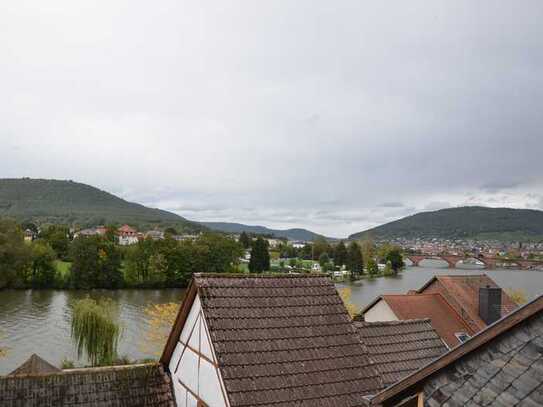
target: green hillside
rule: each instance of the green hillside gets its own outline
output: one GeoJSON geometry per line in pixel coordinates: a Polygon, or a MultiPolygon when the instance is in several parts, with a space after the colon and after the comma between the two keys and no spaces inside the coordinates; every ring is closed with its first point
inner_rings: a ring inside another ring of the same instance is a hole
{"type": "Polygon", "coordinates": [[[262,226],[256,226],[227,222],[199,222],[210,229],[227,233],[239,233],[243,232],[264,235],[272,235],[279,238],[286,238],[291,240],[312,241],[322,236],[311,231],[304,229],[297,228],[284,230],[276,229],[272,229],[262,226]]]}
{"type": "Polygon", "coordinates": [[[190,231],[204,229],[201,225],[189,221],[175,214],[165,211],[146,207],[142,205],[126,201],[109,193],[85,184],[69,181],[23,178],[25,179],[0,179],[0,216],[13,218],[19,221],[31,221],[41,224],[63,224],[78,225],[83,227],[109,224],[114,223],[127,223],[142,228],[158,227],[163,228],[171,226],[183,231],[190,231]]]}
{"type": "Polygon", "coordinates": [[[358,233],[351,235],[350,239],[360,239],[370,235],[377,239],[384,239],[397,237],[410,238],[468,238],[509,241],[514,240],[543,240],[543,211],[522,209],[475,207],[458,207],[429,212],[423,212],[358,233]]]}

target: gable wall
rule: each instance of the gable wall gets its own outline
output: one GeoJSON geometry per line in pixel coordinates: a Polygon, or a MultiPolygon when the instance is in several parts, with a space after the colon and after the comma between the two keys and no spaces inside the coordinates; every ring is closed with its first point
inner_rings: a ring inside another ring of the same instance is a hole
{"type": "Polygon", "coordinates": [[[210,337],[209,332],[201,307],[200,299],[197,294],[184,325],[169,364],[176,400],[178,407],[196,407],[199,399],[209,407],[229,407],[224,386],[210,337]]]}
{"type": "Polygon", "coordinates": [[[383,300],[381,299],[372,307],[364,314],[364,320],[368,322],[393,321],[399,320],[388,304],[383,300]]]}

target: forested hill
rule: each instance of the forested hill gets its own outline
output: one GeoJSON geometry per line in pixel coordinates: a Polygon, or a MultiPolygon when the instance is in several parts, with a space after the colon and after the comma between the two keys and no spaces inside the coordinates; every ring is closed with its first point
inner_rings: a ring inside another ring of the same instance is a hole
{"type": "Polygon", "coordinates": [[[370,235],[377,239],[384,239],[396,237],[405,238],[470,238],[507,241],[520,240],[543,240],[543,211],[535,210],[519,209],[476,207],[458,207],[429,212],[423,212],[358,233],[351,235],[349,239],[360,239],[370,235]]]}
{"type": "Polygon", "coordinates": [[[10,217],[20,221],[31,221],[43,224],[76,224],[83,227],[88,226],[104,225],[112,223],[127,223],[142,228],[158,227],[163,228],[171,226],[184,231],[203,230],[201,225],[189,221],[178,215],[165,211],[146,207],[142,205],[129,202],[109,193],[88,185],[71,181],[36,179],[22,178],[24,179],[0,179],[0,216],[10,217]]]}
{"type": "Polygon", "coordinates": [[[272,229],[262,226],[256,226],[225,222],[202,222],[200,223],[210,229],[227,233],[239,233],[243,232],[264,235],[272,235],[279,238],[283,237],[291,240],[312,241],[322,236],[306,229],[285,229],[287,230],[272,229]]]}

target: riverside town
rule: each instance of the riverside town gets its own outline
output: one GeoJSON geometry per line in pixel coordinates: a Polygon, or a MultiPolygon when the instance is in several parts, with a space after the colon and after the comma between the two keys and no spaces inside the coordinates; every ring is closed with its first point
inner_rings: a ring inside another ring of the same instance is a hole
{"type": "Polygon", "coordinates": [[[23,0],[0,4],[0,364],[0,407],[543,407],[543,1],[533,0],[366,2],[351,0],[243,1],[53,1],[23,0]]]}

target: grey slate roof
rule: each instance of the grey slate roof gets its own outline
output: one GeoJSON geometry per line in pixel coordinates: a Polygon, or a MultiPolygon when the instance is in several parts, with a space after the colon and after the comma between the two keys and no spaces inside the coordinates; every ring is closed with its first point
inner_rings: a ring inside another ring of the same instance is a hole
{"type": "Polygon", "coordinates": [[[365,405],[363,395],[374,394],[382,388],[382,382],[378,372],[370,361],[367,352],[331,280],[321,275],[280,276],[276,275],[201,275],[193,277],[198,291],[231,406],[320,407],[342,406],[349,407],[365,405]]]}
{"type": "Polygon", "coordinates": [[[169,378],[158,363],[114,367],[91,368],[67,370],[53,373],[37,374],[22,374],[0,377],[0,406],[5,407],[48,407],[59,406],[70,407],[74,406],[81,407],[99,406],[112,407],[175,407],[169,378]]]}
{"type": "Polygon", "coordinates": [[[425,398],[429,405],[441,406],[446,404],[450,406],[487,406],[504,407],[520,405],[525,406],[543,406],[543,315],[539,314],[534,320],[525,322],[524,326],[513,329],[478,353],[460,360],[427,383],[424,387],[425,398]]]}
{"type": "Polygon", "coordinates": [[[414,320],[379,322],[366,322],[358,320],[354,321],[362,340],[369,352],[370,357],[375,363],[378,370],[381,374],[385,386],[391,385],[435,359],[449,350],[433,328],[429,319],[414,320]]]}
{"type": "Polygon", "coordinates": [[[427,365],[376,395],[370,403],[375,406],[396,406],[400,402],[421,392],[424,397],[424,405],[433,407],[444,406],[473,406],[482,407],[491,406],[504,407],[515,406],[534,407],[543,405],[543,295],[533,301],[507,315],[461,345],[451,350],[427,365]]]}

